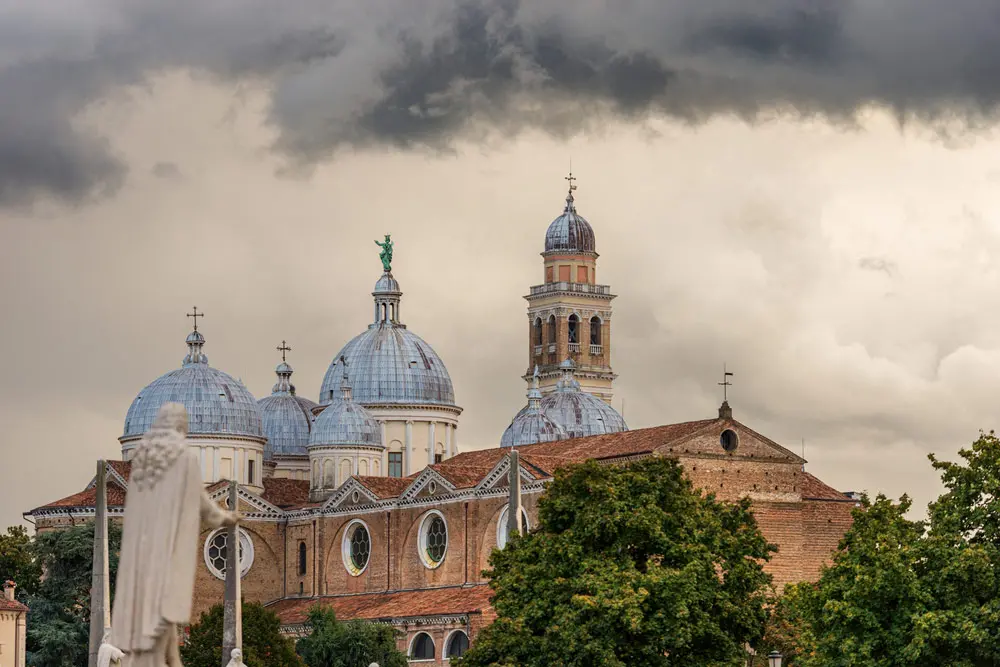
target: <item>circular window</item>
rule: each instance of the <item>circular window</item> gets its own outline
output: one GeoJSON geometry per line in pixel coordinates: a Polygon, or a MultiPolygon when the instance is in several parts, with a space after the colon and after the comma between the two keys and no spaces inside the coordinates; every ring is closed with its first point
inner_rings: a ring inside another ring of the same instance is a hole
{"type": "MultiPolygon", "coordinates": [[[[204,547],[204,560],[210,572],[219,579],[225,579],[226,569],[226,560],[228,552],[228,536],[226,528],[221,528],[210,534],[206,541],[204,547]]],[[[246,576],[253,563],[254,557],[253,541],[243,529],[239,529],[239,559],[241,567],[241,578],[246,576]]]]}
{"type": "Polygon", "coordinates": [[[720,443],[724,450],[731,453],[737,449],[738,445],[738,437],[735,431],[731,429],[725,429],[720,436],[720,443]]]}
{"type": "Polygon", "coordinates": [[[443,561],[447,552],[448,540],[447,527],[443,516],[438,510],[432,510],[425,515],[421,523],[419,534],[419,554],[425,566],[432,569],[438,567],[443,561]]]}
{"type": "Polygon", "coordinates": [[[349,573],[356,576],[364,572],[370,560],[371,550],[371,540],[370,533],[366,524],[360,520],[355,520],[349,523],[344,533],[342,544],[342,555],[344,564],[349,573]]]}
{"type": "MultiPolygon", "coordinates": [[[[502,549],[505,547],[508,539],[509,531],[508,521],[509,515],[509,505],[502,510],[498,519],[497,528],[497,548],[502,549]]],[[[522,530],[526,531],[529,529],[528,516],[522,507],[521,513],[522,523],[522,530]]]]}

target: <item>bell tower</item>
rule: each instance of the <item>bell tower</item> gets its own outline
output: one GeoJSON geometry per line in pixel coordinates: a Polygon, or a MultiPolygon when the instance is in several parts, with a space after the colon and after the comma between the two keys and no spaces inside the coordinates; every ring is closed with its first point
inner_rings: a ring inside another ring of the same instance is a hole
{"type": "Polygon", "coordinates": [[[582,390],[610,403],[613,396],[613,382],[616,377],[611,368],[611,301],[615,298],[608,285],[598,284],[596,278],[597,253],[593,228],[577,211],[575,205],[575,178],[571,173],[566,178],[569,188],[563,213],[552,222],[546,231],[543,259],[544,283],[530,287],[530,294],[525,297],[528,302],[529,356],[525,380],[531,378],[537,365],[540,390],[544,395],[554,391],[561,376],[558,365],[569,357],[577,366],[576,376],[582,390]]]}

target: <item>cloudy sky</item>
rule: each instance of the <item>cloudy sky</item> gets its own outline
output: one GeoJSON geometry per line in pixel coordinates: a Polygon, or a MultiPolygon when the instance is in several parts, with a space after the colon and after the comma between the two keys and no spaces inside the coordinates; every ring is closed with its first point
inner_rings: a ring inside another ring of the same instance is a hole
{"type": "Polygon", "coordinates": [[[731,398],[736,418],[795,450],[805,444],[808,469],[840,489],[910,493],[923,505],[938,489],[926,453],[952,454],[983,430],[1000,426],[1000,273],[1000,151],[993,127],[1000,87],[1000,7],[984,0],[752,0],[619,0],[615,3],[496,0],[267,3],[255,0],[36,3],[5,0],[0,7],[0,341],[7,354],[0,377],[0,526],[18,521],[21,512],[83,488],[98,457],[115,457],[126,408],[141,387],[181,362],[193,304],[207,313],[203,327],[212,364],[242,379],[258,398],[270,392],[279,341],[286,338],[299,392],[314,397],[330,359],[370,319],[370,291],[381,270],[373,240],[391,232],[396,243],[394,273],[404,288],[404,318],[447,362],[464,412],[460,435],[463,448],[492,446],[524,399],[525,292],[542,278],[540,253],[545,227],[561,210],[568,167],[578,176],[577,208],[594,225],[600,254],[598,278],[617,292],[613,327],[617,404],[633,428],[713,416],[723,361],[736,373],[731,398]]]}

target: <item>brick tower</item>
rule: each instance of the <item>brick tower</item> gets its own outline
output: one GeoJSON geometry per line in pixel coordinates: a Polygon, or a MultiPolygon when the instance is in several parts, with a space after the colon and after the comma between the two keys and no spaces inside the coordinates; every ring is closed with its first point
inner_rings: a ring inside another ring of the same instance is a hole
{"type": "Polygon", "coordinates": [[[529,343],[528,349],[529,363],[524,379],[530,379],[537,364],[539,371],[539,386],[543,394],[552,393],[561,375],[558,365],[568,357],[577,364],[576,377],[583,390],[610,403],[613,396],[613,382],[616,377],[611,368],[611,302],[615,297],[608,286],[596,283],[596,261],[598,257],[592,226],[576,211],[574,196],[574,178],[570,172],[565,209],[547,228],[543,253],[544,283],[530,287],[530,294],[525,297],[528,303],[529,343]]]}

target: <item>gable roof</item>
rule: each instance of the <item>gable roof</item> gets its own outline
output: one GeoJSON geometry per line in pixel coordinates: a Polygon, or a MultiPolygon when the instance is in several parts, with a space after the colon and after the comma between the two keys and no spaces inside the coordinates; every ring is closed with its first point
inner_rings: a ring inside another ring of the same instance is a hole
{"type": "Polygon", "coordinates": [[[0,592],[0,612],[25,612],[30,611],[28,607],[22,603],[15,600],[8,600],[0,592]]]}
{"type": "Polygon", "coordinates": [[[333,608],[339,620],[362,619],[372,621],[389,621],[396,618],[422,616],[435,616],[480,613],[490,608],[491,591],[487,584],[471,585],[394,592],[288,599],[278,601],[266,606],[277,614],[283,626],[306,624],[309,610],[316,605],[333,608]]]}
{"type": "Polygon", "coordinates": [[[270,503],[282,509],[301,506],[308,503],[310,484],[308,480],[298,480],[283,478],[270,477],[263,480],[264,491],[260,496],[270,503]]]}

